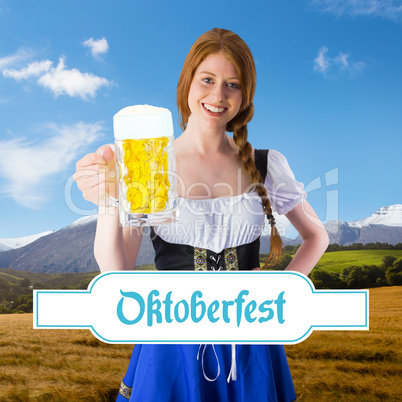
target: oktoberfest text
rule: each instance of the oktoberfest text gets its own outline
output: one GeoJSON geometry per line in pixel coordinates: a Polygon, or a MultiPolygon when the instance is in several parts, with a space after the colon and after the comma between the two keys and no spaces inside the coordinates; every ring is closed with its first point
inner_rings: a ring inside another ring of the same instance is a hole
{"type": "Polygon", "coordinates": [[[117,317],[123,324],[132,325],[139,323],[142,319],[146,320],[147,326],[151,327],[155,324],[178,322],[176,323],[182,323],[188,320],[197,323],[206,320],[212,323],[222,320],[226,323],[230,323],[232,319],[235,320],[238,328],[241,324],[243,319],[250,324],[256,321],[261,324],[271,320],[277,320],[279,324],[285,323],[284,312],[284,306],[286,302],[284,298],[284,291],[280,292],[277,298],[268,300],[258,303],[251,298],[247,297],[250,292],[247,290],[241,290],[233,300],[214,300],[211,302],[204,302],[202,291],[194,291],[191,296],[190,300],[183,299],[179,301],[174,301],[172,296],[173,292],[169,290],[164,297],[159,297],[161,293],[157,290],[151,290],[145,298],[138,293],[120,290],[121,298],[118,303],[117,308],[117,317]],[[123,312],[123,305],[126,300],[130,300],[129,304],[130,308],[126,306],[123,312]]]}

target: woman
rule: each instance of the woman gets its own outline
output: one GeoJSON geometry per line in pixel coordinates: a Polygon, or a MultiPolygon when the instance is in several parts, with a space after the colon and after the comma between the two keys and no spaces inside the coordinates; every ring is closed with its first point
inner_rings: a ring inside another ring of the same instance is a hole
{"type": "MultiPolygon", "coordinates": [[[[266,216],[271,226],[271,250],[267,261],[272,265],[279,259],[282,245],[272,214],[272,209],[286,216],[301,235],[303,242],[287,269],[300,272],[307,275],[315,265],[328,245],[328,237],[319,219],[306,201],[302,183],[296,182],[285,158],[278,151],[254,151],[247,139],[247,124],[253,116],[253,99],[256,81],[254,61],[248,46],[233,32],[220,29],[214,29],[205,33],[195,42],[186,59],[178,83],[177,100],[183,133],[175,140],[176,164],[180,185],[178,186],[180,215],[178,223],[153,228],[153,242],[156,253],[155,261],[158,269],[259,269],[259,240],[266,216]],[[211,225],[230,228],[224,233],[207,233],[211,225]],[[177,224],[193,229],[178,235],[177,224]],[[233,138],[226,133],[233,132],[233,138]]],[[[118,400],[170,402],[181,401],[199,402],[206,401],[290,401],[296,398],[283,346],[273,345],[236,345],[233,350],[231,345],[135,345],[127,373],[120,388],[118,400]],[[233,363],[236,367],[237,376],[233,376],[233,363]]],[[[130,269],[134,267],[143,232],[119,227],[117,209],[98,196],[106,191],[113,196],[117,194],[112,178],[114,171],[114,155],[110,147],[102,146],[98,153],[87,155],[77,163],[76,181],[85,198],[99,205],[99,211],[95,245],[95,255],[101,271],[130,269]]]]}

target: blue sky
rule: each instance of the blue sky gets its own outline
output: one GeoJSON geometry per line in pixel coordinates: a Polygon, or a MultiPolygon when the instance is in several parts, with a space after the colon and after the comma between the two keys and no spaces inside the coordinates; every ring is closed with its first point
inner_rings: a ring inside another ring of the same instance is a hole
{"type": "Polygon", "coordinates": [[[150,104],[169,108],[174,116],[176,137],[180,134],[175,103],[175,88],[184,59],[191,45],[199,35],[215,26],[233,30],[247,42],[255,57],[258,77],[254,118],[249,127],[249,139],[254,148],[274,148],[285,155],[297,178],[307,186],[308,198],[322,221],[333,219],[352,221],[367,217],[383,206],[402,203],[400,158],[402,130],[402,0],[323,0],[255,1],[223,0],[211,3],[184,1],[88,1],[0,0],[0,238],[19,237],[62,228],[84,215],[95,212],[93,205],[85,201],[71,180],[76,161],[85,154],[113,140],[112,117],[121,108],[134,104],[150,104]]]}

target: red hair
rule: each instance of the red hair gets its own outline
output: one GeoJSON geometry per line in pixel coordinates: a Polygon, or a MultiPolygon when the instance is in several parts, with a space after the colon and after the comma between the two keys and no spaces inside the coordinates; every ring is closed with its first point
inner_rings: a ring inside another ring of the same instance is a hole
{"type": "MultiPolygon", "coordinates": [[[[234,64],[241,84],[242,102],[239,112],[227,125],[226,130],[233,133],[233,139],[238,147],[240,156],[246,169],[262,200],[264,211],[270,222],[273,222],[272,210],[268,194],[260,174],[252,157],[252,148],[247,139],[248,135],[247,124],[252,119],[254,112],[253,100],[256,84],[256,70],[253,56],[248,46],[238,35],[231,31],[217,28],[213,28],[200,36],[192,46],[185,60],[179,79],[177,87],[177,104],[179,112],[179,125],[184,131],[191,113],[188,103],[188,97],[192,81],[197,68],[209,55],[222,52],[226,58],[234,64]]],[[[278,231],[273,223],[271,229],[271,243],[270,252],[264,267],[275,265],[280,257],[283,244],[278,231]]]]}
{"type": "MultiPolygon", "coordinates": [[[[191,48],[185,60],[179,79],[177,87],[177,103],[179,111],[180,121],[179,120],[180,127],[184,130],[187,124],[189,115],[191,114],[188,103],[188,97],[191,84],[196,70],[202,61],[206,59],[209,55],[222,52],[226,58],[234,64],[241,83],[242,97],[242,104],[239,113],[234,120],[238,120],[239,115],[243,114],[246,109],[253,110],[253,100],[256,84],[256,71],[253,57],[248,46],[238,35],[231,31],[217,28],[206,32],[197,39],[191,48]]],[[[246,112],[248,118],[246,123],[251,120],[253,113],[246,112]]],[[[233,121],[228,124],[227,131],[233,131],[232,127],[233,121]]]]}

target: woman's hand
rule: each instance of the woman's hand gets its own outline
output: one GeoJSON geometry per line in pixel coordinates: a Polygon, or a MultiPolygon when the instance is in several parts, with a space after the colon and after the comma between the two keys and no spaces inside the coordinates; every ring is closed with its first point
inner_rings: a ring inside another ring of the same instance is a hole
{"type": "Polygon", "coordinates": [[[315,266],[327,248],[329,241],[328,235],[323,225],[311,206],[306,200],[302,203],[298,204],[295,208],[285,215],[302,237],[303,241],[293,258],[285,270],[291,270],[300,272],[305,275],[308,275],[315,266]]]}
{"type": "Polygon", "coordinates": [[[106,195],[116,198],[118,193],[116,181],[116,166],[114,153],[112,149],[109,145],[104,145],[98,149],[96,153],[91,153],[86,155],[76,163],[76,172],[73,177],[77,184],[78,188],[82,191],[84,199],[93,203],[99,206],[104,206],[106,203],[106,195]]]}

